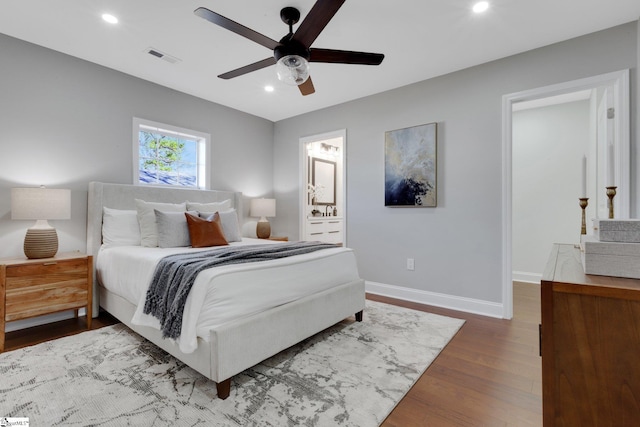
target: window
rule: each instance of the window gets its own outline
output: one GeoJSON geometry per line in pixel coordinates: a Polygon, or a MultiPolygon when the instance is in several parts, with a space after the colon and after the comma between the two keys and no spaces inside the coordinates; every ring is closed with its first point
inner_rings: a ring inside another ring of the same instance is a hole
{"type": "Polygon", "coordinates": [[[209,163],[210,135],[195,131],[137,118],[133,119],[133,150],[134,184],[162,185],[199,188],[208,188],[209,184],[210,168],[209,163]]]}

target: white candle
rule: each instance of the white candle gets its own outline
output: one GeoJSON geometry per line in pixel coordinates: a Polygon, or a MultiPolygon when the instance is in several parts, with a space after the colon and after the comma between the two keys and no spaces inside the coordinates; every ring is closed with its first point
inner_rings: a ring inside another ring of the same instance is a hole
{"type": "Polygon", "coordinates": [[[615,164],[614,153],[614,147],[612,143],[609,143],[607,149],[608,147],[607,154],[607,177],[606,186],[608,187],[615,186],[615,181],[614,177],[615,173],[615,169],[614,164],[615,164]]]}
{"type": "Polygon", "coordinates": [[[583,155],[582,164],[582,175],[581,184],[582,186],[580,196],[581,198],[585,198],[587,197],[586,193],[587,179],[587,157],[583,155]]]}

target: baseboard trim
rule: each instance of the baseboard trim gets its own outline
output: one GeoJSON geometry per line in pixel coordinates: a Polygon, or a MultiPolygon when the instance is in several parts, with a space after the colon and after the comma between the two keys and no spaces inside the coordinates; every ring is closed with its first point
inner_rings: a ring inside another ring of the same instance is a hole
{"type": "Polygon", "coordinates": [[[531,283],[535,283],[539,284],[542,278],[542,274],[528,272],[516,271],[512,271],[512,280],[514,281],[531,283]]]}
{"type": "Polygon", "coordinates": [[[365,281],[365,290],[369,293],[433,306],[497,318],[503,318],[503,304],[486,301],[467,298],[397,286],[373,282],[369,281],[365,281]]]}

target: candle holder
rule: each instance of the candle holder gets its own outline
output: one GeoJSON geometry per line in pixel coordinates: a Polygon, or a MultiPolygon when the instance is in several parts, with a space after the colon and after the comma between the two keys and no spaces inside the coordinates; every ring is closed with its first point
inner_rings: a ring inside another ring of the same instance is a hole
{"type": "Polygon", "coordinates": [[[609,186],[605,188],[607,189],[606,194],[608,197],[609,219],[613,219],[614,217],[614,205],[613,200],[616,194],[616,191],[617,187],[615,186],[609,186]]]}
{"type": "Polygon", "coordinates": [[[588,205],[588,198],[579,198],[579,206],[580,206],[582,210],[581,219],[581,235],[586,235],[586,225],[585,210],[588,205]]]}

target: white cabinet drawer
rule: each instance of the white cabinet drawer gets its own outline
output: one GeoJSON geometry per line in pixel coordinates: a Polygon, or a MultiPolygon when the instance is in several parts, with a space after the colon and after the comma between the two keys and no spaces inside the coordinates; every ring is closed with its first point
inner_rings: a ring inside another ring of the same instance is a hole
{"type": "Polygon", "coordinates": [[[324,227],[325,232],[333,233],[342,231],[342,222],[339,220],[329,220],[325,222],[325,229],[324,227]]]}
{"type": "Polygon", "coordinates": [[[307,232],[310,233],[323,233],[325,230],[325,221],[321,221],[317,220],[319,221],[308,221],[307,224],[307,232]]]}
{"type": "Polygon", "coordinates": [[[305,240],[315,241],[319,241],[336,244],[343,242],[342,224],[342,220],[333,218],[311,219],[307,219],[305,240]]]}
{"type": "Polygon", "coordinates": [[[331,232],[326,232],[323,237],[323,241],[328,243],[339,244],[337,243],[342,243],[342,232],[340,231],[335,231],[331,232]]]}

